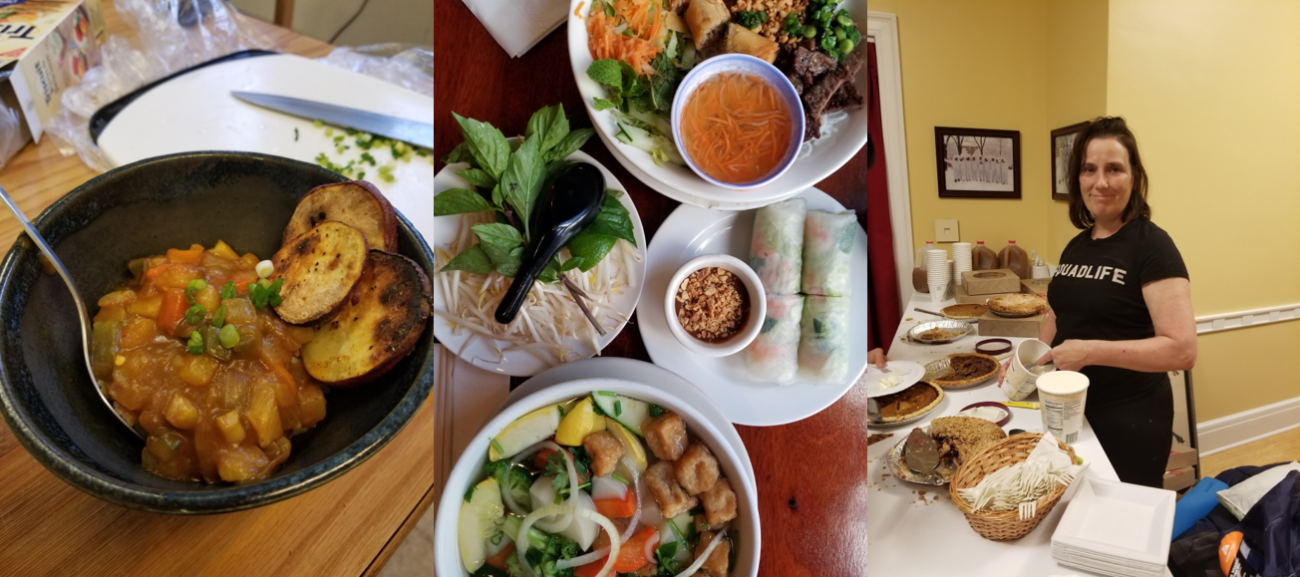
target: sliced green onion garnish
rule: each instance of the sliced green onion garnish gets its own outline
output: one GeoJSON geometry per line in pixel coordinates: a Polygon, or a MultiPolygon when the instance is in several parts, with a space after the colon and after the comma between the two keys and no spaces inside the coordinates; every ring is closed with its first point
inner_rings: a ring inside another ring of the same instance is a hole
{"type": "Polygon", "coordinates": [[[186,322],[192,325],[197,325],[205,318],[207,311],[202,305],[193,305],[188,310],[185,316],[186,322]]]}
{"type": "Polygon", "coordinates": [[[204,351],[204,343],[201,331],[195,331],[192,332],[187,344],[188,352],[192,355],[201,355],[204,351]]]}
{"type": "Polygon", "coordinates": [[[223,299],[230,299],[235,298],[236,294],[236,289],[235,285],[233,281],[229,281],[220,289],[220,294],[223,299]]]}
{"type": "Polygon", "coordinates": [[[500,454],[504,454],[504,449],[495,438],[491,442],[491,446],[500,454]]]}
{"type": "Polygon", "coordinates": [[[187,289],[196,290],[202,290],[206,289],[208,285],[204,279],[194,279],[189,281],[187,285],[187,289]]]}
{"type": "Polygon", "coordinates": [[[605,396],[616,396],[616,393],[608,391],[599,391],[595,393],[598,395],[605,396]]]}
{"type": "Polygon", "coordinates": [[[219,329],[225,324],[226,308],[224,304],[221,304],[215,312],[213,318],[212,325],[219,329]]]}
{"type": "Polygon", "coordinates": [[[614,407],[615,411],[615,415],[616,417],[621,416],[621,400],[617,400],[619,401],[616,401],[614,407]]]}
{"type": "Polygon", "coordinates": [[[629,485],[632,483],[626,479],[616,473],[611,473],[611,477],[616,480],[625,485],[629,485]]]}
{"type": "Polygon", "coordinates": [[[218,335],[221,346],[225,348],[230,349],[239,344],[240,340],[240,335],[234,326],[227,324],[221,328],[218,335]]]}
{"type": "Polygon", "coordinates": [[[651,404],[648,410],[650,417],[657,417],[661,416],[663,412],[662,408],[655,404],[651,404]]]}

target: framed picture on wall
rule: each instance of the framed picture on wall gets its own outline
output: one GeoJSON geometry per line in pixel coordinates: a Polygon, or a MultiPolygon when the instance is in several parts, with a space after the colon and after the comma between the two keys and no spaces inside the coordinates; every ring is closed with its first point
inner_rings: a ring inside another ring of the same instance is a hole
{"type": "Polygon", "coordinates": [[[935,127],[935,136],[937,171],[940,198],[1021,198],[1020,131],[935,127]]]}
{"type": "Polygon", "coordinates": [[[1089,125],[1087,121],[1057,129],[1051,131],[1052,160],[1052,191],[1051,195],[1054,200],[1068,200],[1068,186],[1069,158],[1072,153],[1074,144],[1078,135],[1089,125]]]}

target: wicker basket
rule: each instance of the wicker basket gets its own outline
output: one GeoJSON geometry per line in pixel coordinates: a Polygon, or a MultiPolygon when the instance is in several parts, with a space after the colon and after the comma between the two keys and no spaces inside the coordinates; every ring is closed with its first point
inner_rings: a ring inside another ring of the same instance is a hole
{"type": "MultiPolygon", "coordinates": [[[[988,474],[1026,460],[1041,438],[1042,434],[1022,433],[1008,438],[988,447],[961,465],[950,480],[949,491],[952,502],[962,511],[971,527],[979,534],[988,539],[998,541],[1016,540],[1028,534],[1050,513],[1067,489],[1066,485],[1059,485],[1037,501],[1035,517],[1021,521],[1017,510],[1003,512],[973,511],[960,494],[958,490],[974,487],[988,474]]],[[[1058,440],[1059,446],[1069,454],[1073,462],[1076,458],[1073,448],[1058,440]]]]}

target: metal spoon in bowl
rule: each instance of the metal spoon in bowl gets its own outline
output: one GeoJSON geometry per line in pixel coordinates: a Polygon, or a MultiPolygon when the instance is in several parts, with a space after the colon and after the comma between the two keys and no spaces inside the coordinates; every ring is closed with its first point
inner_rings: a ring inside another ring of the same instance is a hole
{"type": "MultiPolygon", "coordinates": [[[[92,336],[92,323],[85,300],[78,291],[68,271],[48,244],[3,187],[0,187],[0,196],[31,239],[36,243],[40,251],[52,265],[68,287],[76,305],[80,322],[83,345],[83,357],[86,368],[93,381],[94,373],[91,360],[92,336]]],[[[94,388],[110,412],[125,426],[142,438],[146,437],[122,415],[114,407],[105,390],[96,383],[94,388]]]]}

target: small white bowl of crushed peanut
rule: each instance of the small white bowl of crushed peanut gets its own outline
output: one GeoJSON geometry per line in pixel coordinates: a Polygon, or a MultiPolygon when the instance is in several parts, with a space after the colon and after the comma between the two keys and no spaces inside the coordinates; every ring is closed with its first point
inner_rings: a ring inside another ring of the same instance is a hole
{"type": "Polygon", "coordinates": [[[747,347],[758,335],[766,316],[766,297],[764,287],[755,272],[742,260],[726,254],[705,254],[692,259],[680,267],[671,280],[665,299],[665,311],[670,332],[688,350],[704,356],[719,357],[735,354],[747,347]]]}

